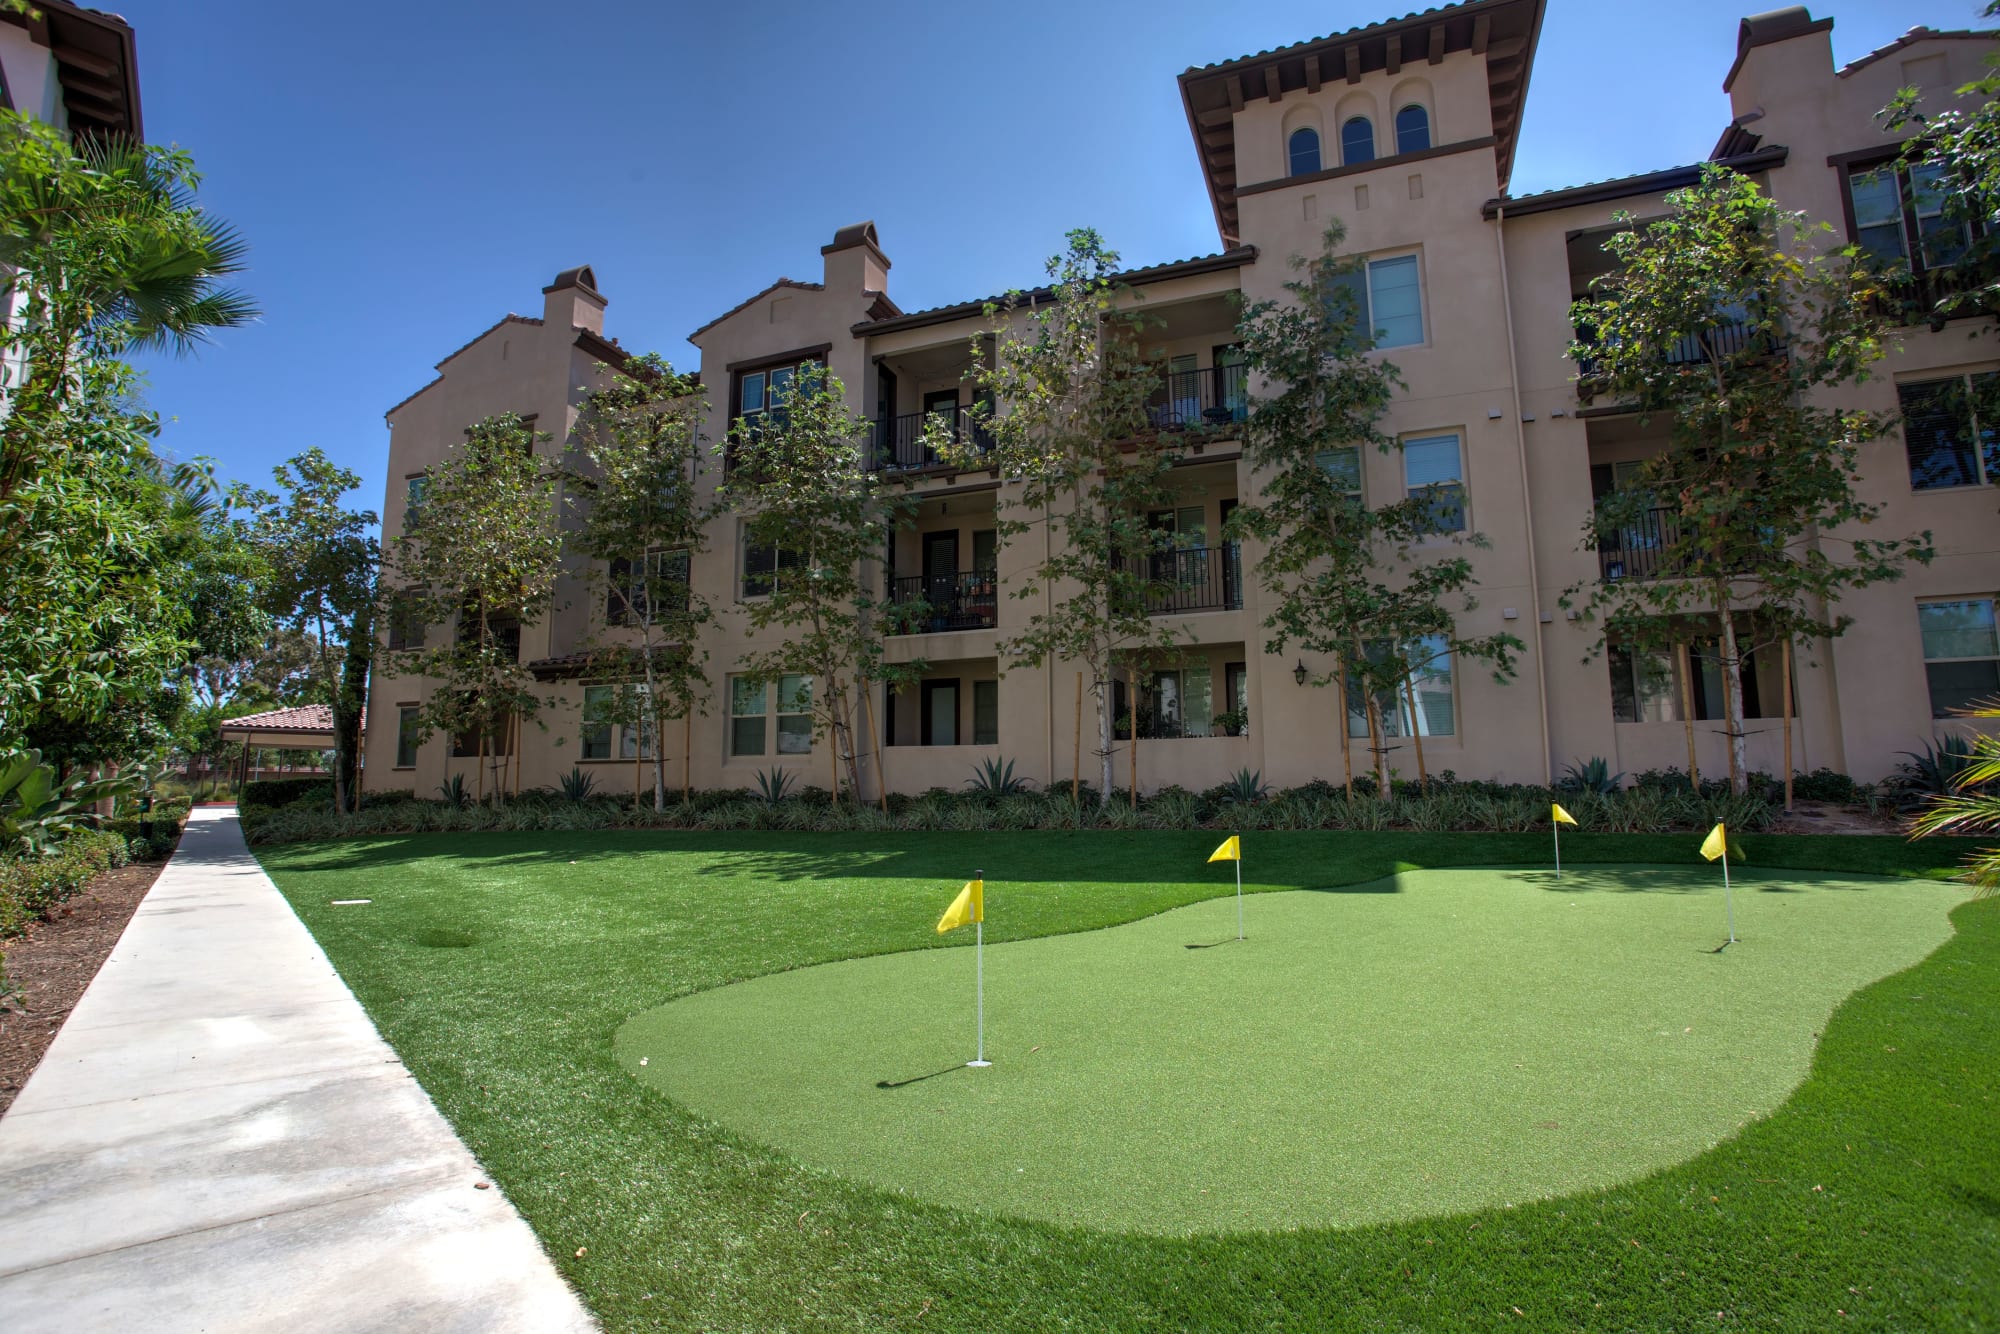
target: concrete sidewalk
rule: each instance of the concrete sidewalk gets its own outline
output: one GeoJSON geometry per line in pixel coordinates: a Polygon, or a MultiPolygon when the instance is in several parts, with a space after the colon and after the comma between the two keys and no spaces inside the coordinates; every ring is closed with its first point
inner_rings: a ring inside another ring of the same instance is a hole
{"type": "Polygon", "coordinates": [[[585,1330],[593,1324],[499,1189],[475,1189],[484,1173],[374,1028],[315,942],[247,851],[232,810],[196,810],[178,850],[0,1126],[0,1329],[12,1334],[61,1330],[585,1330]]]}

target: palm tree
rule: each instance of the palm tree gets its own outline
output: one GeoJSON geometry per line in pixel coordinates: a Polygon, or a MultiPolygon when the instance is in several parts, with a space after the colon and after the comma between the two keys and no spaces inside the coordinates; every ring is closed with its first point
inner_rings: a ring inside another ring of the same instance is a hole
{"type": "MultiPolygon", "coordinates": [[[[1969,834],[2000,829],[2000,735],[1983,735],[1974,739],[1972,761],[1952,780],[1955,791],[1934,801],[1913,823],[1915,837],[1969,834]]],[[[1964,879],[1975,886],[1980,897],[2000,891],[2000,847],[1981,848],[1966,859],[1964,879]]],[[[1985,702],[1964,712],[1965,717],[2000,718],[2000,700],[1985,702]]]]}

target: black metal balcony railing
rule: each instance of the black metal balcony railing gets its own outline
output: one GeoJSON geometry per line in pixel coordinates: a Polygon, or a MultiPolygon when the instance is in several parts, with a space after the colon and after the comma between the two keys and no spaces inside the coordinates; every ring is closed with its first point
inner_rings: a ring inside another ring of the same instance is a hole
{"type": "Polygon", "coordinates": [[[1671,509],[1653,508],[1644,512],[1635,523],[1621,526],[1615,535],[1609,535],[1599,543],[1601,577],[1606,581],[1625,579],[1655,579],[1674,575],[1672,549],[1679,541],[1681,532],[1678,514],[1671,509]]]}
{"type": "MultiPolygon", "coordinates": [[[[1738,322],[1730,322],[1717,325],[1698,334],[1690,334],[1680,339],[1671,346],[1663,360],[1669,366],[1692,365],[1706,361],[1712,353],[1717,356],[1735,356],[1751,346],[1754,334],[1748,325],[1738,322]]],[[[1587,357],[1578,362],[1579,380],[1587,386],[1600,379],[1600,363],[1596,357],[1587,357]]],[[[1594,347],[1597,341],[1588,330],[1579,330],[1579,340],[1594,347]]]]}
{"type": "Polygon", "coordinates": [[[1148,404],[1149,419],[1156,429],[1175,429],[1215,428],[1244,421],[1248,411],[1247,368],[1241,364],[1163,375],[1148,404]]]}
{"type": "Polygon", "coordinates": [[[994,628],[997,623],[997,577],[988,570],[890,579],[890,602],[898,608],[921,608],[900,622],[900,633],[922,633],[994,628]]]}
{"type": "Polygon", "coordinates": [[[2000,275],[2000,261],[1988,256],[1953,264],[1930,267],[1918,272],[1905,271],[1890,277],[1877,304],[1886,316],[1905,326],[1928,324],[1939,330],[1948,319],[1982,316],[1988,313],[1988,303],[1979,294],[2000,275]],[[1946,303],[1946,313],[1939,314],[1940,303],[1946,303]]]}
{"type": "Polygon", "coordinates": [[[1233,543],[1217,547],[1186,548],[1140,556],[1131,569],[1157,587],[1147,596],[1147,611],[1155,615],[1217,610],[1236,610],[1242,607],[1242,586],[1239,548],[1233,543]]]}
{"type": "Polygon", "coordinates": [[[955,447],[983,455],[993,448],[993,440],[971,405],[961,405],[947,411],[942,408],[878,419],[875,424],[875,470],[887,472],[931,468],[946,465],[946,461],[933,446],[941,434],[955,447]]]}

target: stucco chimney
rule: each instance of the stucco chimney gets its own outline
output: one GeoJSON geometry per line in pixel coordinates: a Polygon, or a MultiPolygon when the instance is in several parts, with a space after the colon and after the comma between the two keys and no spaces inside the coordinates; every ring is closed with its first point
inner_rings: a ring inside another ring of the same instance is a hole
{"type": "Polygon", "coordinates": [[[1722,85],[1737,115],[1758,107],[1787,104],[1799,92],[1822,86],[1832,75],[1831,18],[1814,20],[1806,6],[1800,5],[1747,17],[1740,20],[1737,55],[1722,85]]]}
{"type": "Polygon", "coordinates": [[[885,293],[890,262],[880,249],[875,226],[871,220],[840,228],[831,243],[822,247],[825,287],[830,294],[885,293]]]}
{"type": "Polygon", "coordinates": [[[594,272],[591,266],[583,265],[560,272],[552,284],[543,289],[545,299],[544,320],[548,325],[558,328],[583,328],[600,335],[603,331],[603,313],[608,300],[598,292],[594,272]]]}

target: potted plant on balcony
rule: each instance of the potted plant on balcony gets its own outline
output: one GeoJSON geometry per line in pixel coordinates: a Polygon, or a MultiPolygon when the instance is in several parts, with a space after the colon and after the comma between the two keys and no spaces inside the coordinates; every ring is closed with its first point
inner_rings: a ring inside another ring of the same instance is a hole
{"type": "Polygon", "coordinates": [[[1212,718],[1210,736],[1248,736],[1249,712],[1246,706],[1217,713],[1212,718]]]}

